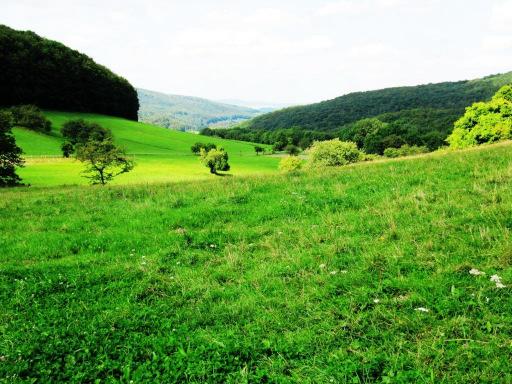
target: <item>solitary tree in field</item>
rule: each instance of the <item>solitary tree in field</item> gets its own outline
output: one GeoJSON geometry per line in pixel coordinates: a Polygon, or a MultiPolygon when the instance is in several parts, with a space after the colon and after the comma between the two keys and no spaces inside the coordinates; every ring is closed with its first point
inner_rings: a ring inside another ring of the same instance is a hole
{"type": "Polygon", "coordinates": [[[87,168],[84,172],[85,176],[90,179],[92,184],[99,184],[104,185],[118,175],[131,171],[135,164],[128,158],[123,150],[114,145],[111,139],[108,138],[102,141],[90,140],[85,143],[77,145],[76,150],[76,158],[81,161],[87,164],[87,168]]]}
{"type": "Polygon", "coordinates": [[[12,118],[10,113],[0,111],[0,187],[5,187],[21,185],[21,178],[16,173],[16,167],[22,167],[24,162],[21,157],[22,151],[16,144],[15,139],[11,132],[12,124],[12,118]]]}
{"type": "Polygon", "coordinates": [[[255,146],[254,149],[257,155],[259,155],[261,153],[265,152],[265,149],[263,147],[259,146],[255,146]]]}
{"type": "Polygon", "coordinates": [[[207,152],[205,149],[201,149],[201,161],[204,165],[210,169],[210,173],[215,174],[219,171],[230,171],[230,166],[228,162],[229,158],[227,153],[221,148],[217,149],[213,149],[207,152]]]}

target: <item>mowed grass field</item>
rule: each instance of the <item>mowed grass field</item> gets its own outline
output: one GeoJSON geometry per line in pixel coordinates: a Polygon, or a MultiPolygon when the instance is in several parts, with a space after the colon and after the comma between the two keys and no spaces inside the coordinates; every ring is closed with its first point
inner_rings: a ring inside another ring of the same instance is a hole
{"type": "Polygon", "coordinates": [[[96,187],[77,186],[4,190],[0,196],[0,382],[247,383],[512,383],[511,359],[512,351],[512,145],[508,143],[474,150],[424,156],[419,158],[357,165],[332,171],[305,173],[298,176],[228,177],[185,183],[96,187]],[[490,278],[497,273],[506,288],[498,288],[490,278]],[[479,276],[468,273],[473,267],[486,274],[479,276]]]}
{"type": "Polygon", "coordinates": [[[56,112],[46,112],[47,117],[52,121],[53,126],[52,135],[41,134],[21,128],[13,129],[18,145],[23,149],[26,160],[26,167],[21,169],[19,173],[25,182],[35,186],[74,185],[87,184],[88,180],[82,177],[83,164],[73,159],[63,159],[60,147],[63,140],[59,130],[66,121],[79,118],[99,124],[112,130],[115,142],[126,150],[135,160],[136,166],[132,172],[120,176],[114,180],[114,184],[148,183],[206,179],[214,177],[200,162],[198,157],[192,154],[190,148],[195,142],[213,142],[225,148],[229,155],[232,169],[228,174],[235,176],[254,174],[267,174],[277,172],[279,159],[266,156],[256,156],[253,145],[249,143],[224,140],[170,130],[159,127],[118,118],[91,114],[56,112]]]}

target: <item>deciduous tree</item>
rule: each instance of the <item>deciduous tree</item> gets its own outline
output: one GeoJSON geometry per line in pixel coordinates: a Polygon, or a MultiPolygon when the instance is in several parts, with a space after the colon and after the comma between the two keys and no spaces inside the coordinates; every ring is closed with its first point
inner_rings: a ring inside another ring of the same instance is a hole
{"type": "Polygon", "coordinates": [[[118,175],[131,171],[134,167],[133,161],[129,159],[124,151],[118,147],[114,145],[111,139],[108,138],[102,141],[90,140],[85,143],[77,145],[76,150],[76,158],[86,164],[86,169],[84,172],[85,177],[90,179],[91,183],[104,185],[118,175]]]}
{"type": "Polygon", "coordinates": [[[16,172],[16,167],[22,167],[24,162],[21,156],[22,150],[16,144],[15,139],[11,132],[12,124],[12,117],[10,113],[4,111],[0,111],[0,187],[7,187],[21,185],[21,179],[16,172]]]}

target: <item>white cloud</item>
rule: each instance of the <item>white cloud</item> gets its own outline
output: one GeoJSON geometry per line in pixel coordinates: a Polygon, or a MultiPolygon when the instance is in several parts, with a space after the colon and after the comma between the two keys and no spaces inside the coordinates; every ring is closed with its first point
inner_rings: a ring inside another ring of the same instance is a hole
{"type": "Polygon", "coordinates": [[[401,52],[389,45],[381,43],[368,43],[366,44],[359,45],[351,49],[349,54],[351,58],[360,59],[369,59],[374,58],[381,60],[392,57],[397,56],[401,54],[401,52]]]}
{"type": "Polygon", "coordinates": [[[438,3],[439,3],[439,0],[416,0],[413,2],[405,0],[339,0],[326,3],[316,10],[316,14],[320,16],[350,15],[368,13],[381,12],[387,10],[394,10],[399,9],[404,12],[414,12],[421,11],[438,3]]]}
{"type": "Polygon", "coordinates": [[[228,0],[152,0],[148,1],[132,0],[1,0],[0,23],[19,29],[30,29],[41,35],[61,42],[88,55],[126,78],[137,86],[164,92],[193,95],[216,99],[254,99],[300,103],[316,101],[337,96],[350,91],[375,89],[390,86],[470,78],[511,69],[512,0],[266,0],[250,1],[228,0]]]}
{"type": "Polygon", "coordinates": [[[492,6],[491,17],[491,27],[495,30],[505,32],[512,32],[512,0],[505,0],[507,1],[502,1],[492,6]]]}

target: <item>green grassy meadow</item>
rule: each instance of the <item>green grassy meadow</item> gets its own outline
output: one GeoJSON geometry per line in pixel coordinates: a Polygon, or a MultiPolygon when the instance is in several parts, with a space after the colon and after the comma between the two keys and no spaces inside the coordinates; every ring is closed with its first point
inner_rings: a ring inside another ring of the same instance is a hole
{"type": "MultiPolygon", "coordinates": [[[[21,173],[34,187],[3,190],[0,200],[0,382],[249,383],[511,383],[512,327],[512,143],[463,151],[431,154],[415,158],[360,164],[331,171],[304,173],[297,176],[275,175],[236,177],[210,177],[206,180],[135,185],[36,187],[40,185],[83,183],[70,177],[79,167],[70,160],[35,158],[21,173]],[[489,278],[497,273],[506,287],[499,289],[489,278]],[[484,277],[469,274],[472,267],[486,273],[484,277]]],[[[174,174],[171,166],[181,164],[195,177],[207,173],[189,153],[189,145],[201,138],[147,126],[147,132],[132,130],[128,122],[94,116],[114,131],[115,138],[136,156],[140,167],[117,182],[184,180],[184,173],[174,174]]],[[[252,145],[237,143],[225,143],[233,161],[233,172],[272,172],[276,159],[251,157],[252,145]]],[[[15,134],[26,151],[36,155],[59,150],[50,139],[30,145],[19,129],[15,134]]],[[[68,117],[62,113],[50,115],[56,126],[68,117]]]]}
{"type": "Polygon", "coordinates": [[[224,140],[170,130],[151,125],[113,117],[92,114],[57,112],[46,112],[46,116],[52,121],[53,130],[51,135],[46,135],[20,128],[13,129],[18,145],[23,149],[26,160],[26,167],[21,169],[19,173],[26,183],[37,186],[78,185],[87,184],[88,180],[82,177],[83,164],[73,159],[63,159],[60,147],[62,140],[60,129],[66,121],[80,118],[97,123],[112,130],[115,142],[126,150],[128,154],[134,158],[136,166],[132,172],[120,176],[114,180],[113,184],[152,183],[205,179],[213,178],[208,171],[190,151],[190,147],[197,142],[213,142],[225,148],[229,154],[232,170],[228,173],[234,176],[276,173],[279,160],[268,156],[256,156],[253,145],[249,143],[224,140]]]}

